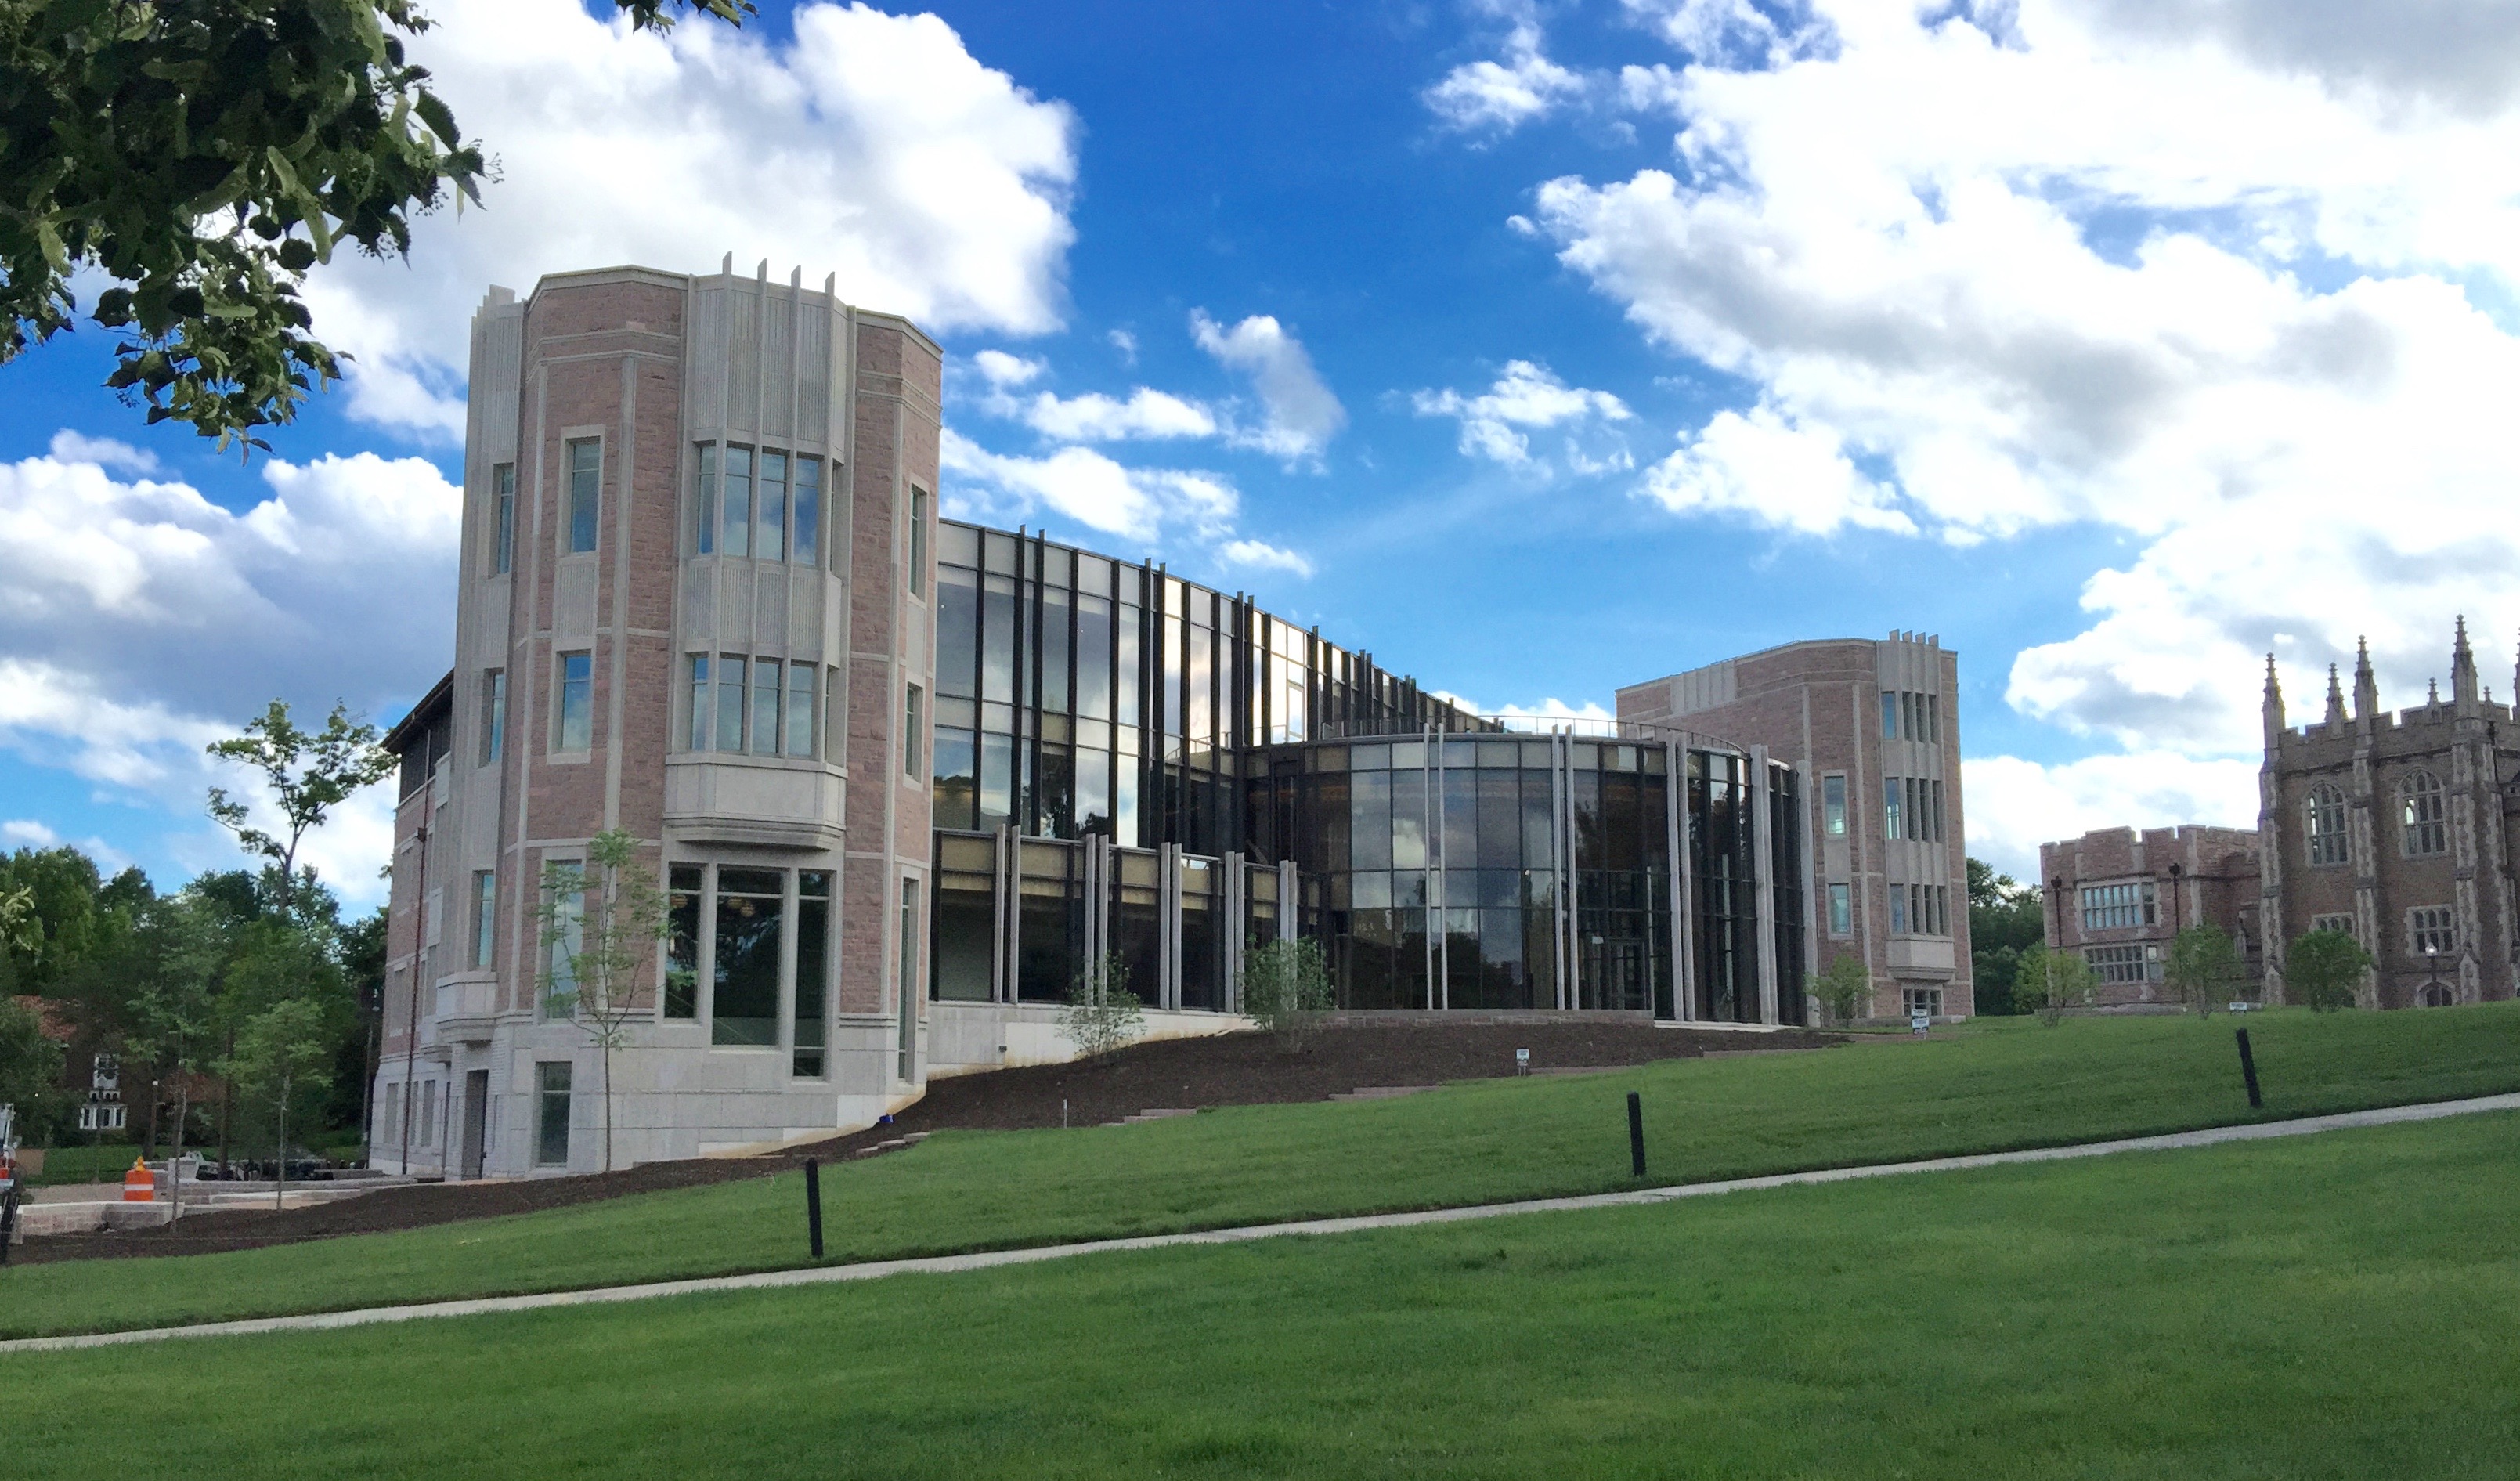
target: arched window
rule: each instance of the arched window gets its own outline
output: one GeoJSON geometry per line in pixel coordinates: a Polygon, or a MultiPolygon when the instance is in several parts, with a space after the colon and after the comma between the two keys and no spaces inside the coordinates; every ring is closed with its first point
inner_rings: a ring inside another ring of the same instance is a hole
{"type": "Polygon", "coordinates": [[[2333,785],[2321,784],[2311,790],[2305,802],[2308,861],[2313,865],[2341,865],[2348,861],[2345,804],[2341,791],[2333,785]]]}
{"type": "Polygon", "coordinates": [[[2401,788],[2404,852],[2409,858],[2447,853],[2446,805],[2444,790],[2438,778],[2429,771],[2417,771],[2406,779],[2401,788]]]}

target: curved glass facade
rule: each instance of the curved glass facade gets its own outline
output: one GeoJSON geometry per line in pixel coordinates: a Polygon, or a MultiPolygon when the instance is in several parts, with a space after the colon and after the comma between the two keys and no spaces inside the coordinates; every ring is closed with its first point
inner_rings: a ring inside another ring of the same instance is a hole
{"type": "Polygon", "coordinates": [[[1622,1010],[1674,1020],[1804,1021],[1800,813],[1793,770],[1670,732],[1603,738],[1509,733],[1248,604],[1165,574],[1031,537],[948,522],[940,526],[934,752],[936,857],[931,995],[945,1002],[1059,1002],[1085,963],[1113,956],[1128,967],[1131,988],[1154,1008],[1230,1010],[1242,951],[1285,931],[1323,942],[1344,1009],[1622,1010]]]}

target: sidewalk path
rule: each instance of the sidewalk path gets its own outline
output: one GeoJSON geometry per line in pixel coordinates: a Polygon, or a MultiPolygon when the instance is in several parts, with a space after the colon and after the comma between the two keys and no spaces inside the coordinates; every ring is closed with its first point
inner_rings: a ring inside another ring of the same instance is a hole
{"type": "Polygon", "coordinates": [[[2027,1150],[1812,1171],[1607,1193],[1400,1213],[1334,1218],[922,1258],[873,1262],[524,1295],[460,1300],[165,1327],[0,1341],[0,1353],[86,1348],[176,1338],[327,1329],[383,1323],[650,1299],[703,1292],[809,1285],[916,1273],[949,1273],[1052,1261],[1092,1253],[1237,1242],[1292,1234],[1326,1234],[1448,1223],[1531,1213],[1645,1205],[1695,1196],[1909,1174],[2056,1161],[2137,1151],[2177,1149],[2422,1121],[2484,1112],[2520,1109],[2520,1094],[2502,1095],[2027,1150]]]}

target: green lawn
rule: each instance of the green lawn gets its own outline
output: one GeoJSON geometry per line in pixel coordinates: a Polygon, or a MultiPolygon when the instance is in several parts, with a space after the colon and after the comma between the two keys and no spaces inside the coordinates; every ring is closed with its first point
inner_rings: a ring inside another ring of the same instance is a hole
{"type": "Polygon", "coordinates": [[[69,1145],[45,1149],[45,1171],[26,1180],[32,1187],[93,1182],[118,1184],[139,1151],[133,1144],[109,1143],[102,1145],[69,1145]]]}
{"type": "MultiPolygon", "coordinates": [[[[1477,1082],[1394,1101],[1239,1108],[1118,1129],[939,1135],[910,1151],[833,1169],[825,1182],[830,1258],[852,1260],[1603,1190],[1636,1186],[1628,1174],[1624,1092],[1642,1092],[1653,1184],[2092,1140],[2520,1089],[2520,1004],[2384,1014],[2277,1012],[2251,1020],[2268,1107],[2252,1115],[2240,1088],[2229,1019],[2083,1019],[2050,1030],[2029,1020],[1999,1021],[1933,1041],[1856,1046],[1816,1053],[1663,1063],[1605,1075],[1477,1082]]],[[[15,1267],[0,1272],[0,1336],[99,1329],[757,1270],[805,1262],[800,1180],[791,1175],[510,1218],[224,1255],[15,1267]]]]}
{"type": "Polygon", "coordinates": [[[363,1328],[0,1359],[0,1391],[12,1395],[11,1473],[36,1477],[805,1476],[897,1478],[1538,1476],[2113,1478],[2507,1478],[2520,1460],[2520,1259],[2505,1234],[2520,1219],[2520,1117],[2502,1114],[2282,1142],[1750,1193],[1672,1204],[1361,1234],[1097,1256],[1022,1269],[363,1328]]]}

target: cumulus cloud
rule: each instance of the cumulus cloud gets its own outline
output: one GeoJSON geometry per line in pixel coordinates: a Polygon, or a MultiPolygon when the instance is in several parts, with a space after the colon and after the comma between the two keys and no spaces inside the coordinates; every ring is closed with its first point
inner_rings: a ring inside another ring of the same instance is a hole
{"type": "Polygon", "coordinates": [[[1238,496],[1231,484],[1215,474],[1186,471],[1130,469],[1092,449],[1070,446],[1039,458],[994,454],[949,429],[942,444],[942,468],[958,483],[947,492],[970,515],[1008,524],[1046,509],[1100,533],[1149,543],[1171,532],[1210,540],[1227,530],[1238,509],[1238,496]]]}
{"type": "Polygon", "coordinates": [[[1020,357],[1008,352],[992,348],[980,350],[972,356],[972,363],[993,389],[1003,390],[1027,384],[1041,376],[1046,369],[1046,362],[1039,358],[1020,357]]]}
{"type": "Polygon", "coordinates": [[[988,409],[1020,422],[1049,438],[1063,442],[1096,442],[1140,439],[1200,438],[1214,435],[1219,429],[1217,420],[1207,407],[1141,385],[1124,400],[1098,392],[1063,399],[1046,391],[1023,399],[1001,394],[992,397],[988,409]]]}
{"type": "Polygon", "coordinates": [[[150,474],[159,471],[159,462],[156,454],[113,439],[91,437],[64,427],[56,432],[49,445],[50,458],[59,463],[87,463],[134,474],[150,474]]]}
{"type": "Polygon", "coordinates": [[[1315,572],[1310,560],[1302,555],[1256,540],[1246,538],[1229,541],[1218,548],[1217,557],[1225,565],[1250,568],[1282,570],[1308,580],[1315,572]]]}
{"type": "Polygon", "coordinates": [[[1962,762],[1967,851],[2021,880],[2037,880],[2039,844],[2072,838],[2093,830],[2127,827],[2146,828],[2192,824],[2254,829],[2258,810],[2258,764],[2237,758],[2198,759],[2171,749],[2097,755],[2052,766],[2010,756],[1981,757],[1962,762]]]}
{"type": "Polygon", "coordinates": [[[1526,16],[1513,25],[1504,44],[1504,61],[1483,60],[1458,67],[1421,94],[1421,102],[1449,128],[1466,132],[1482,130],[1508,131],[1583,95],[1587,84],[1581,75],[1544,57],[1542,32],[1536,22],[1526,16]]]}
{"type": "Polygon", "coordinates": [[[2520,451],[2499,429],[2520,387],[2520,340],[2500,318],[2520,284],[2520,78],[2505,59],[2520,31],[2455,0],[2387,12],[2255,0],[2126,0],[1926,8],[1818,0],[1806,8],[1638,2],[1630,8],[1692,60],[1622,73],[1625,105],[1675,122],[1674,164],[1601,182],[1569,176],[1541,184],[1528,218],[1571,267],[1658,344],[1748,385],[1744,404],[1713,416],[1644,478],[1642,492],[1668,505],[1817,534],[1853,527],[1976,543],[2075,523],[2135,544],[2083,586],[2083,630],[2018,655],[2008,695],[2016,708],[2101,742],[2238,762],[2256,743],[2257,655],[2272,646],[2305,684],[2367,630],[2386,668],[2439,672],[2452,611],[2497,633],[2520,623],[2508,573],[2520,544],[2502,532],[2520,451]]]}
{"type": "Polygon", "coordinates": [[[1201,309],[1192,311],[1191,322],[1196,343],[1222,365],[1249,377],[1263,408],[1263,424],[1257,428],[1233,428],[1229,440],[1289,460],[1317,459],[1347,421],[1344,409],[1320,377],[1303,345],[1271,315],[1252,315],[1226,329],[1201,309]]]}
{"type": "MultiPolygon", "coordinates": [[[[197,818],[202,787],[219,781],[202,750],[277,696],[320,714],[338,698],[369,714],[420,693],[441,672],[450,650],[460,495],[428,462],[362,455],[297,464],[274,458],[261,466],[269,496],[240,514],[176,481],[114,478],[93,443],[56,439],[53,454],[0,466],[0,742],[38,764],[65,767],[113,795],[197,818]]],[[[340,827],[313,859],[346,864],[366,825],[340,827]]],[[[383,857],[383,843],[354,878],[334,875],[354,896],[383,857]]],[[[136,462],[108,445],[103,456],[125,470],[136,462]]]]}
{"type": "Polygon", "coordinates": [[[1461,423],[1460,448],[1463,455],[1480,457],[1514,467],[1546,471],[1550,464],[1531,454],[1528,429],[1564,428],[1564,455],[1571,470],[1583,473],[1628,469],[1634,465],[1624,440],[1610,426],[1633,420],[1632,411],[1613,393],[1565,385],[1548,367],[1531,361],[1509,360],[1489,390],[1467,395],[1453,389],[1417,391],[1411,400],[1418,415],[1453,417],[1461,423]]]}
{"type": "Polygon", "coordinates": [[[974,59],[954,30],[934,15],[893,16],[864,5],[806,4],[793,11],[791,39],[704,21],[637,33],[609,12],[600,21],[570,0],[443,0],[428,7],[433,27],[411,43],[469,138],[479,139],[500,166],[481,205],[417,222],[409,262],[343,256],[311,275],[306,295],[325,339],[359,356],[349,379],[354,414],[408,429],[460,435],[468,318],[491,282],[527,290],[540,274],[628,261],[678,271],[710,270],[725,252],[805,265],[810,279],[833,270],[848,300],[908,315],[933,330],[1049,331],[1060,321],[1077,128],[1072,112],[974,59]]]}

